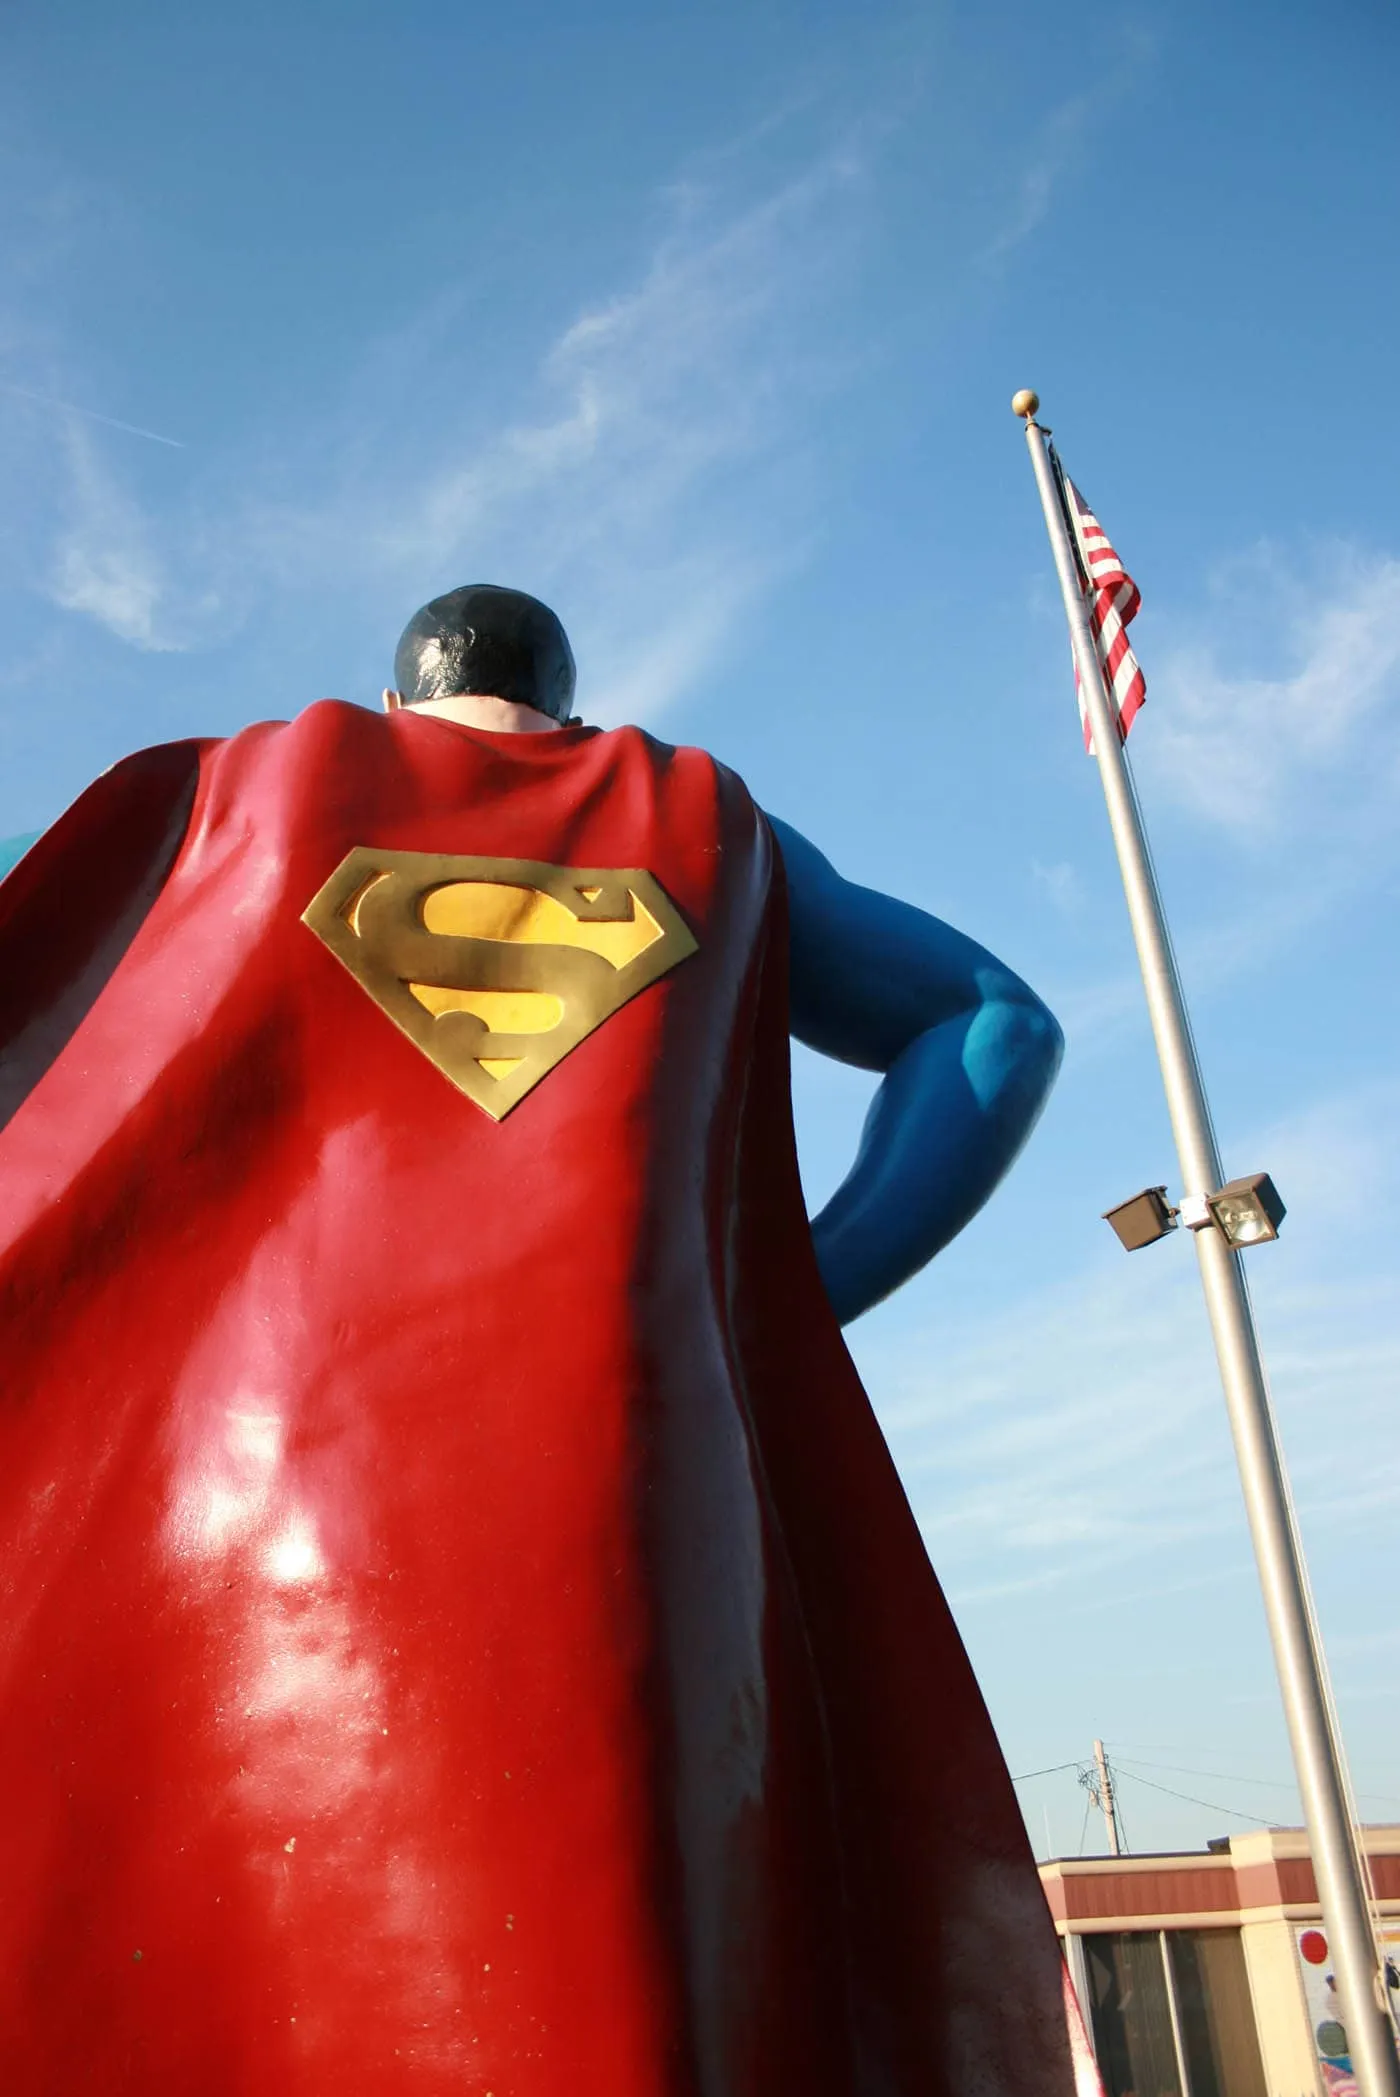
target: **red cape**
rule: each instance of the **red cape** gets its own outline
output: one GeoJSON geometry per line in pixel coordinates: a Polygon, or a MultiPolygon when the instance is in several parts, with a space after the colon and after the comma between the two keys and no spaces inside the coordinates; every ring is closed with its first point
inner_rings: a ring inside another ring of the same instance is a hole
{"type": "Polygon", "coordinates": [[[629,730],[504,737],[325,701],[290,724],[141,754],[99,781],[0,888],[0,957],[10,1022],[0,1062],[1,1356],[0,2001],[8,2097],[75,2091],[175,2097],[869,2097],[1063,2093],[1072,2087],[1054,1937],[996,1742],[901,1489],[819,1283],[798,1181],[789,1108],[783,890],[767,825],[739,782],[710,759],[629,730]],[[650,871],[696,947],[605,1019],[499,1122],[459,1091],[302,918],[354,847],[650,871]]]}

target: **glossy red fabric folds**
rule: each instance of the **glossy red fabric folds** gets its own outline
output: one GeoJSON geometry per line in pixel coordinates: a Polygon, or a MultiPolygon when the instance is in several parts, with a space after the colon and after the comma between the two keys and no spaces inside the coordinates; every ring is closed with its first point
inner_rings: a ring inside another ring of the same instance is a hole
{"type": "Polygon", "coordinates": [[[1,888],[0,1565],[0,2037],[7,2097],[78,2091],[150,2097],[898,2097],[1070,2090],[1055,1943],[987,1716],[817,1277],[797,1179],[788,1100],[783,895],[767,825],[732,774],[631,730],[506,737],[323,702],[292,723],[139,755],[96,784],[1,888]],[[300,921],[310,898],[353,846],[650,869],[692,926],[699,950],[603,1023],[498,1125],[454,1089],[300,921]]]}

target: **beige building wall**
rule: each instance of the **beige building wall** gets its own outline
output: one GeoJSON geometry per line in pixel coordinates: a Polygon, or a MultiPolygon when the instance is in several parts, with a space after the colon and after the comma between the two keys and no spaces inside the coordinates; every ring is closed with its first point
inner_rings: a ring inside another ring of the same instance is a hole
{"type": "Polygon", "coordinates": [[[1324,2097],[1309,2025],[1291,1924],[1283,1919],[1242,1923],[1241,1935],[1266,2083],[1270,2097],[1324,2097]]]}

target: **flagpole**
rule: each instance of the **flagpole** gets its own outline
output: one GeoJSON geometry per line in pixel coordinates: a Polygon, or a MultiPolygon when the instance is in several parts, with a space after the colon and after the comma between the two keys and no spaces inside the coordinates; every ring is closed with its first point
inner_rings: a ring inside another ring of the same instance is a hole
{"type": "Polygon", "coordinates": [[[1361,2097],[1400,2097],[1400,2069],[1349,1811],[1339,1749],[1329,1711],[1320,1642],[1309,1603],[1306,1576],[1240,1255],[1227,1241],[1205,1204],[1222,1183],[1217,1144],[1146,838],[1114,711],[1100,665],[1066,519],[1042,429],[1035,421],[1039,400],[1030,392],[1017,394],[1012,409],[1025,418],[1027,442],[1057,571],[1144,985],[1184,1188],[1179,1213],[1192,1230],[1247,1511],[1330,1952],[1361,2097]]]}

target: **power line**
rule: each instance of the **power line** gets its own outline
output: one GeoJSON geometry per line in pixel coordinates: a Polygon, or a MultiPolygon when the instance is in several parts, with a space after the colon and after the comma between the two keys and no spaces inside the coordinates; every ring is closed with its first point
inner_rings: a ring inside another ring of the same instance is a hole
{"type": "MultiPolygon", "coordinates": [[[[1185,1774],[1261,1788],[1271,1788],[1296,1792],[1296,1781],[1256,1779],[1225,1772],[1210,1771],[1182,1765],[1164,1765],[1133,1757],[1123,1758],[1120,1753],[1116,1758],[1117,1765],[1125,1767],[1136,1761],[1137,1768],[1151,1768],[1173,1773],[1185,1774]]],[[[1361,1792],[1356,1795],[1382,1804],[1400,1805],[1400,1799],[1390,1795],[1361,1792]]]]}
{"type": "MultiPolygon", "coordinates": [[[[1132,1757],[1125,1762],[1121,1755],[1115,1757],[1115,1768],[1135,1781],[1173,1797],[1231,1817],[1243,1819],[1262,1826],[1270,1825],[1268,1817],[1241,1811],[1163,1786],[1139,1773],[1144,1768],[1205,1777],[1214,1781],[1296,1792],[1296,1785],[1282,1781],[1243,1777],[1231,1773],[1197,1769],[1191,1766],[1160,1764],[1132,1757]]],[[[1085,1765],[1079,1760],[1072,1760],[1011,1777],[1015,1785],[1053,1774],[1080,1769],[1085,1765]]],[[[1400,1800],[1385,1794],[1361,1793],[1357,1795],[1381,1804],[1400,1805],[1400,1800]]],[[[1088,1812],[1093,1803],[1091,1798],[1086,1807],[1085,1828],[1086,1833],[1088,1812]]],[[[1079,1850],[1082,1855],[1083,1831],[1079,1850]]]]}
{"type": "Polygon", "coordinates": [[[1296,1791],[1296,1781],[1258,1779],[1238,1776],[1233,1773],[1205,1770],[1183,1765],[1165,1765],[1132,1757],[1124,1757],[1120,1754],[1117,1758],[1119,1766],[1155,1769],[1171,1773],[1184,1774],[1263,1788],[1272,1788],[1296,1791]]]}
{"type": "Polygon", "coordinates": [[[1271,1825],[1266,1817],[1247,1813],[1195,1797],[1160,1785],[1130,1770],[1123,1769],[1120,1763],[1120,1773],[1128,1776],[1131,1781],[1138,1782],[1172,1797],[1200,1806],[1208,1810],[1247,1820],[1262,1826],[1271,1825]]]}

